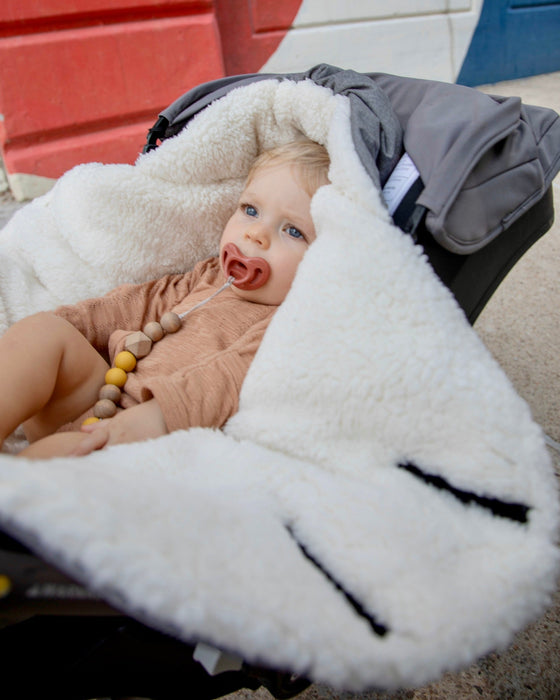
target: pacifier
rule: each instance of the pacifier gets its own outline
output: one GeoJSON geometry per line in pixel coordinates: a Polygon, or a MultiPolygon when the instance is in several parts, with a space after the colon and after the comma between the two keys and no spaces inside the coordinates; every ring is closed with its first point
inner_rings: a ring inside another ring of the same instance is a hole
{"type": "Polygon", "coordinates": [[[269,263],[265,259],[258,257],[248,257],[242,254],[238,247],[234,244],[230,242],[225,245],[221,253],[221,263],[222,269],[227,277],[234,276],[233,286],[243,290],[255,290],[263,286],[268,281],[271,271],[269,263]]]}

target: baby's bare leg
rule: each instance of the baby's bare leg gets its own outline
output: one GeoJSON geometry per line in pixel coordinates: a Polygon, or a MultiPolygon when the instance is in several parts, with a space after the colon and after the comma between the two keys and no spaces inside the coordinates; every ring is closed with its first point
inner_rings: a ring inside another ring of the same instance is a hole
{"type": "Polygon", "coordinates": [[[51,313],[44,312],[29,317],[15,324],[0,339],[0,444],[20,424],[26,422],[25,429],[28,440],[33,441],[52,433],[63,424],[74,419],[95,403],[98,391],[103,382],[108,365],[77,329],[63,319],[51,313]]]}

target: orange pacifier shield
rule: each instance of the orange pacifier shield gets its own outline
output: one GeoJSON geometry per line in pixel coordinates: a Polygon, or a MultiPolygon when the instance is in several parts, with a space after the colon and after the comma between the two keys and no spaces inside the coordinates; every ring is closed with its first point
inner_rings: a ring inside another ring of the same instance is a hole
{"type": "Polygon", "coordinates": [[[233,276],[235,279],[233,285],[238,288],[244,290],[254,290],[263,286],[268,280],[271,272],[269,264],[265,259],[258,257],[248,257],[242,254],[236,245],[232,243],[227,243],[222,250],[221,255],[221,265],[223,270],[227,277],[233,276]]]}

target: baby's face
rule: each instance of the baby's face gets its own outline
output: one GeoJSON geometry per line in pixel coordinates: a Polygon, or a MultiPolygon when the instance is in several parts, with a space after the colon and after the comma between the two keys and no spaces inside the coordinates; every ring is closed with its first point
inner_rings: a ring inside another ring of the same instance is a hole
{"type": "Polygon", "coordinates": [[[234,243],[244,256],[264,258],[270,268],[270,275],[265,284],[257,289],[247,290],[232,287],[239,296],[258,303],[273,305],[281,304],[290,288],[300,262],[308,247],[317,238],[310,212],[311,197],[298,183],[291,164],[272,164],[258,170],[241,195],[237,209],[226,225],[220,244],[220,251],[229,243],[234,243]]]}

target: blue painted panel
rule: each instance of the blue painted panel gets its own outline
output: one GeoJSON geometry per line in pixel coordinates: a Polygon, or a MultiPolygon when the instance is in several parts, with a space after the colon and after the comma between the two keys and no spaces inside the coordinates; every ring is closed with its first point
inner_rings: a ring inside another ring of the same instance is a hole
{"type": "Polygon", "coordinates": [[[553,5],[558,4],[557,0],[511,0],[510,5],[511,8],[519,8],[536,7],[553,5]]]}
{"type": "Polygon", "coordinates": [[[560,0],[485,0],[482,9],[480,17],[464,62],[457,80],[458,83],[471,86],[495,82],[560,70],[560,0]]]}
{"type": "Polygon", "coordinates": [[[548,5],[558,5],[558,1],[554,0],[536,0],[511,0],[509,6],[513,8],[520,7],[545,7],[548,5]]]}

